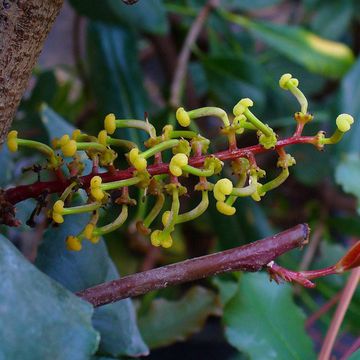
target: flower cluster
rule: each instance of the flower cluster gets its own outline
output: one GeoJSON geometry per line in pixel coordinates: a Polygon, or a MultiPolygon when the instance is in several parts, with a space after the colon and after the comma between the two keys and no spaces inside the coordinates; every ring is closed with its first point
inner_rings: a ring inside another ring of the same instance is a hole
{"type": "MultiPolygon", "coordinates": [[[[288,74],[284,74],[279,81],[280,87],[292,93],[300,104],[300,110],[293,115],[297,125],[292,137],[280,140],[272,128],[258,118],[250,108],[254,108],[253,100],[246,98],[242,99],[234,106],[232,114],[228,114],[222,109],[215,107],[204,107],[188,111],[181,107],[176,112],[176,118],[180,126],[184,128],[191,127],[194,120],[203,117],[217,117],[221,122],[220,135],[227,139],[228,149],[214,154],[208,153],[210,141],[193,130],[183,129],[175,129],[170,125],[166,125],[159,136],[150,121],[116,119],[114,114],[106,115],[103,128],[96,137],[77,130],[54,140],[51,147],[39,142],[18,138],[18,131],[11,131],[8,136],[8,148],[15,152],[21,147],[30,147],[43,153],[48,160],[43,168],[54,172],[59,179],[48,184],[46,188],[49,192],[58,192],[59,186],[63,191],[60,197],[53,205],[49,215],[53,222],[59,224],[64,223],[64,216],[81,213],[89,213],[89,221],[80,233],[69,236],[66,241],[69,250],[79,251],[82,247],[82,241],[87,240],[97,244],[101,236],[116,230],[125,223],[128,217],[128,207],[137,205],[139,210],[135,219],[137,231],[145,235],[149,235],[152,245],[167,248],[173,244],[172,235],[176,225],[192,220],[202,215],[209,206],[210,193],[215,200],[217,211],[226,216],[233,216],[236,212],[235,202],[242,197],[250,197],[258,202],[270,191],[281,185],[289,175],[289,168],[296,163],[295,159],[284,150],[287,145],[299,143],[307,143],[321,149],[327,144],[336,144],[350,128],[354,121],[351,115],[341,114],[336,118],[336,131],[328,138],[323,131],[311,136],[302,136],[303,127],[314,117],[308,113],[308,101],[299,88],[299,81],[288,74]],[[266,172],[257,165],[256,154],[267,151],[275,151],[278,157],[277,165],[279,172],[275,178],[266,180],[266,172]],[[181,198],[189,191],[182,180],[190,175],[198,179],[192,191],[201,193],[199,204],[187,212],[181,212],[181,198]],[[119,138],[122,128],[134,128],[147,132],[148,138],[144,144],[138,144],[119,138]],[[105,225],[99,226],[99,219],[104,208],[109,202],[119,206],[119,213],[115,220],[105,225]],[[259,144],[246,148],[238,148],[237,137],[245,132],[256,132],[259,144]],[[74,194],[82,188],[86,190],[87,196],[85,204],[72,206],[74,194]],[[83,151],[92,162],[91,174],[82,174],[86,165],[79,155],[79,151],[83,151]],[[130,167],[125,170],[116,169],[116,159],[123,153],[130,167]],[[224,163],[229,161],[232,177],[224,177],[224,163]],[[152,201],[142,201],[138,203],[131,197],[136,186],[141,199],[152,201]],[[156,229],[156,220],[161,217],[162,228],[156,229]],[[171,156],[169,163],[163,162],[163,158],[171,156]],[[63,170],[67,167],[69,176],[63,170]]],[[[31,188],[36,189],[36,184],[31,188]]]]}

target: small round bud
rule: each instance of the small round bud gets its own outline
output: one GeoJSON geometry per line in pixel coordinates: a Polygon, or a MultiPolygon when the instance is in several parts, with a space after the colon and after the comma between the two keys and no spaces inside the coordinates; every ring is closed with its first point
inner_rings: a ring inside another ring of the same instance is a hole
{"type": "Polygon", "coordinates": [[[288,84],[290,80],[291,84],[295,86],[296,87],[298,86],[299,82],[297,79],[293,78],[292,79],[292,75],[288,73],[282,75],[279,81],[279,86],[284,89],[287,90],[288,90],[288,84]]]}
{"type": "Polygon", "coordinates": [[[16,130],[11,130],[13,131],[10,131],[7,137],[7,145],[10,151],[12,152],[16,152],[18,149],[17,137],[18,133],[16,130]]]}
{"type": "Polygon", "coordinates": [[[354,118],[351,115],[347,114],[340,114],[336,119],[336,123],[338,130],[344,133],[350,130],[351,126],[354,122],[354,118]]]}
{"type": "Polygon", "coordinates": [[[162,216],[162,223],[164,227],[165,227],[168,222],[170,215],[170,211],[165,211],[162,216]]]}
{"type": "Polygon", "coordinates": [[[152,232],[150,237],[151,243],[153,246],[157,247],[161,246],[161,241],[160,237],[162,233],[162,231],[160,230],[156,230],[152,232]]]}
{"type": "Polygon", "coordinates": [[[81,130],[79,129],[75,129],[72,134],[72,139],[76,141],[81,134],[81,130]]]}
{"type": "Polygon", "coordinates": [[[110,134],[110,135],[114,133],[116,129],[116,119],[114,114],[112,113],[111,113],[107,115],[104,120],[104,127],[108,134],[110,134]]]}
{"type": "Polygon", "coordinates": [[[253,102],[251,99],[247,98],[243,98],[235,105],[233,109],[233,113],[236,117],[242,115],[248,108],[253,106],[253,102]]]}
{"type": "Polygon", "coordinates": [[[100,201],[104,198],[105,194],[103,190],[101,188],[102,180],[100,176],[95,176],[91,179],[90,184],[90,192],[92,196],[95,200],[100,201]]]}
{"type": "Polygon", "coordinates": [[[170,234],[167,237],[162,240],[161,245],[164,248],[170,248],[172,246],[173,242],[173,240],[170,234]]]}
{"type": "Polygon", "coordinates": [[[145,170],[147,167],[147,162],[139,153],[139,149],[137,148],[133,148],[129,153],[129,159],[130,163],[134,166],[136,170],[141,171],[145,170]]]}
{"type": "Polygon", "coordinates": [[[63,214],[64,206],[64,202],[61,200],[57,200],[53,206],[52,217],[54,221],[54,222],[59,223],[59,224],[64,222],[64,219],[62,215],[63,214]]]}
{"type": "Polygon", "coordinates": [[[218,180],[214,187],[213,191],[215,199],[222,202],[225,201],[225,197],[226,195],[230,195],[233,189],[233,185],[231,181],[229,179],[225,178],[218,180]]]}
{"type": "Polygon", "coordinates": [[[188,157],[184,154],[180,153],[175,155],[174,155],[171,160],[169,165],[169,169],[172,175],[177,176],[177,177],[182,175],[182,168],[188,164],[188,157]]]}
{"type": "Polygon", "coordinates": [[[58,145],[60,145],[62,151],[65,157],[70,157],[74,156],[77,150],[77,144],[75,140],[71,140],[69,136],[70,135],[63,135],[58,142],[58,145]]]}
{"type": "Polygon", "coordinates": [[[191,121],[191,120],[188,114],[183,107],[181,107],[177,109],[176,114],[176,118],[179,124],[183,127],[187,127],[190,125],[191,121]]]}
{"type": "Polygon", "coordinates": [[[89,241],[92,237],[94,229],[94,225],[90,223],[88,224],[87,224],[84,230],[84,234],[85,238],[89,239],[89,241]]]}
{"type": "Polygon", "coordinates": [[[225,203],[226,202],[221,201],[217,201],[216,206],[217,210],[221,213],[225,215],[230,216],[234,215],[236,211],[236,208],[225,203]]]}
{"type": "Polygon", "coordinates": [[[107,144],[107,137],[108,139],[107,131],[105,130],[101,130],[98,134],[98,142],[103,145],[106,146],[107,144]]]}
{"type": "Polygon", "coordinates": [[[66,245],[68,250],[75,251],[79,251],[82,249],[82,245],[81,242],[78,237],[72,236],[68,236],[66,240],[66,245]]]}

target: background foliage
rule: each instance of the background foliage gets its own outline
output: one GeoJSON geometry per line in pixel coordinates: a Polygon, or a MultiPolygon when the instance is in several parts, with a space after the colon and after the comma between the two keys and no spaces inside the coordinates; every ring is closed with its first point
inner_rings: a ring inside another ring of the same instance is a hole
{"type": "MultiPolygon", "coordinates": [[[[248,201],[238,202],[236,217],[227,218],[218,214],[214,207],[198,220],[176,232],[174,248],[158,252],[127,228],[95,244],[88,244],[80,254],[66,251],[63,239],[87,220],[80,216],[74,216],[58,228],[44,229],[44,219],[32,230],[24,224],[34,204],[30,201],[23,202],[18,212],[23,221],[20,231],[3,228],[0,247],[1,291],[0,321],[8,324],[0,330],[0,339],[9,338],[8,347],[0,346],[0,357],[11,358],[12,341],[25,325],[33,334],[23,339],[24,348],[32,349],[27,358],[41,359],[49,350],[56,359],[85,359],[90,357],[108,359],[146,354],[150,347],[154,359],[176,358],[179,349],[190,358],[267,359],[315,359],[331,317],[331,311],[323,316],[316,324],[305,330],[305,319],[344,287],[345,277],[332,277],[318,281],[316,290],[297,289],[288,285],[275,286],[262,274],[247,275],[236,274],[152,293],[134,301],[127,300],[92,311],[89,306],[69,293],[118,277],[118,270],[123,274],[250,242],[301,222],[309,222],[315,232],[320,231],[321,242],[310,267],[329,265],[336,261],[360,234],[359,212],[360,186],[360,10],[358,1],[224,0],[211,13],[192,53],[181,103],[188,109],[212,103],[229,111],[241,97],[254,99],[256,112],[283,136],[290,135],[294,128],[293,113],[298,109],[294,99],[277,87],[281,73],[290,72],[300,80],[301,87],[310,100],[310,110],[316,117],[307,131],[327,130],[331,134],[336,114],[347,111],[357,119],[354,128],[339,145],[329,148],[323,153],[304,147],[290,149],[298,162],[289,181],[259,204],[248,201]],[[23,324],[17,314],[25,308],[29,312],[28,323],[23,324]],[[185,344],[166,347],[203,329],[185,344]],[[34,265],[30,265],[4,236],[11,240],[34,265]],[[39,339],[39,323],[48,337],[39,339]]],[[[129,7],[118,0],[69,0],[75,12],[73,39],[64,39],[74,43],[74,67],[38,68],[34,71],[34,84],[22,103],[14,126],[24,136],[45,141],[70,131],[75,127],[91,132],[99,131],[105,114],[112,111],[120,118],[143,118],[146,111],[157,129],[174,120],[174,110],[168,102],[177,57],[189,28],[205,2],[196,0],[171,1],[143,0],[129,7]]],[[[25,152],[14,158],[4,147],[0,153],[1,186],[28,182],[36,176],[28,172],[22,173],[21,168],[39,160],[31,153],[25,152]]],[[[359,289],[348,311],[335,351],[340,356],[359,333],[360,315],[360,293],[359,289]]],[[[295,251],[281,258],[281,264],[297,269],[303,257],[303,251],[295,251]]],[[[219,124],[213,121],[199,121],[202,134],[212,137],[219,124]]],[[[265,156],[260,159],[261,167],[273,168],[275,159],[265,156]]],[[[143,141],[137,131],[127,131],[126,138],[138,142],[143,141]]],[[[243,137],[242,145],[250,144],[254,139],[243,137]]],[[[184,206],[189,208],[193,200],[189,198],[184,206]]],[[[220,149],[222,144],[215,141],[213,146],[220,149]]]]}

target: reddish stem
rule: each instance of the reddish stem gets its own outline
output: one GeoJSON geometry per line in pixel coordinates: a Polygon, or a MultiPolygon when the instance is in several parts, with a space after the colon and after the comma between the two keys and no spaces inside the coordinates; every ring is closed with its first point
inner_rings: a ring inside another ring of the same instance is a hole
{"type": "Polygon", "coordinates": [[[108,304],[126,298],[145,294],[150,291],[219,274],[227,272],[238,271],[247,271],[252,272],[259,271],[271,261],[282,254],[296,247],[301,247],[308,242],[309,232],[309,227],[305,224],[301,224],[278,234],[243,246],[220,252],[196,258],[127,276],[123,278],[105,283],[79,292],[77,295],[88,301],[96,307],[108,304]]]}
{"type": "MultiPolygon", "coordinates": [[[[46,182],[37,182],[32,184],[19,186],[6,190],[3,195],[4,200],[14,204],[29,198],[36,198],[46,191],[49,193],[60,193],[71,183],[71,179],[64,181],[60,181],[58,180],[46,182]]],[[[221,151],[213,155],[223,161],[236,159],[242,157],[249,157],[249,154],[255,155],[269,151],[260,145],[254,145],[245,148],[221,151]]],[[[109,182],[126,179],[133,177],[134,172],[134,168],[129,168],[124,170],[113,170],[103,173],[98,174],[102,179],[104,183],[109,182]]],[[[295,144],[303,143],[316,145],[316,137],[291,137],[289,138],[278,141],[275,149],[295,144]]],[[[170,172],[168,163],[161,163],[149,166],[147,169],[150,175],[157,175],[170,172]]],[[[205,160],[209,155],[202,155],[190,158],[189,163],[191,166],[198,167],[202,166],[205,160]]],[[[78,178],[84,188],[88,187],[93,174],[89,174],[78,178]]]]}

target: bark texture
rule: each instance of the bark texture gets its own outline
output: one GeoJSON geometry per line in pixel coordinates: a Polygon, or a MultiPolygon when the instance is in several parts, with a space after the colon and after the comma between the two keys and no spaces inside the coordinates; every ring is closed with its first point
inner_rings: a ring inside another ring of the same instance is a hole
{"type": "Polygon", "coordinates": [[[33,68],[37,60],[43,46],[44,41],[47,36],[56,17],[63,3],[63,0],[0,0],[0,144],[2,143],[10,127],[20,101],[23,94],[27,86],[33,68]]]}

